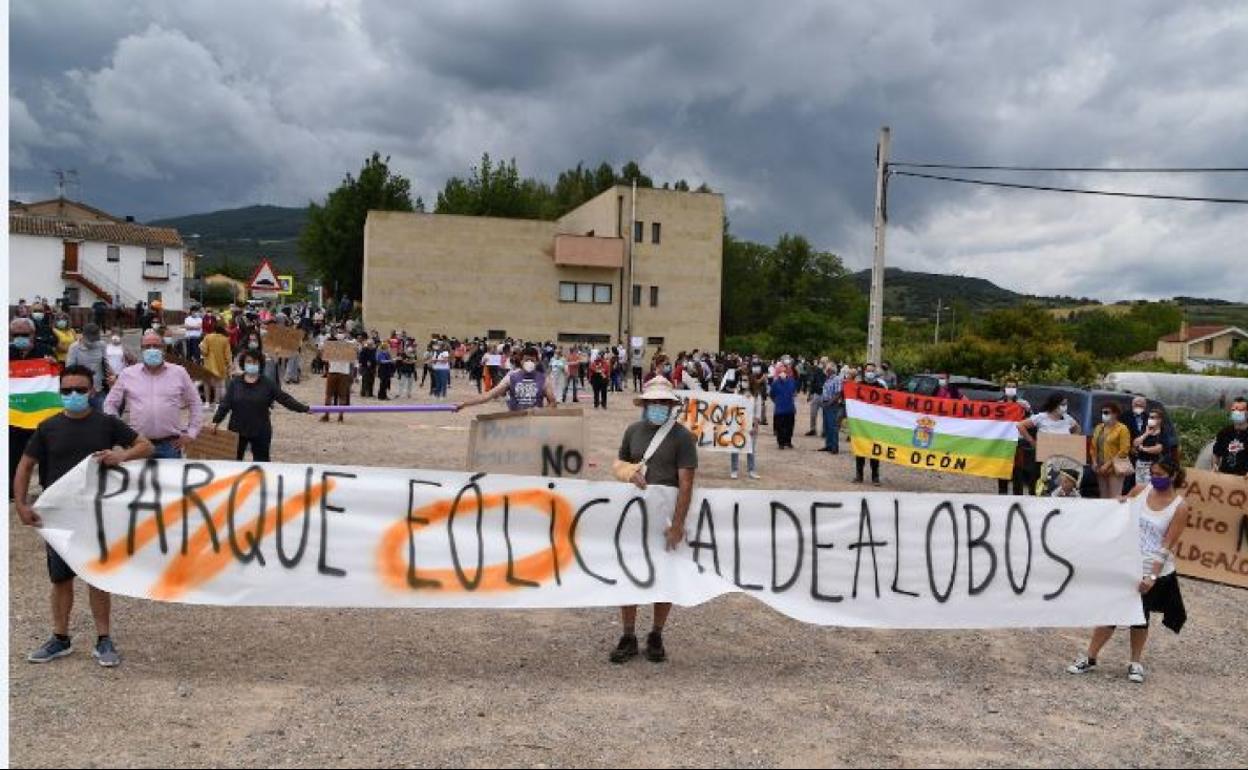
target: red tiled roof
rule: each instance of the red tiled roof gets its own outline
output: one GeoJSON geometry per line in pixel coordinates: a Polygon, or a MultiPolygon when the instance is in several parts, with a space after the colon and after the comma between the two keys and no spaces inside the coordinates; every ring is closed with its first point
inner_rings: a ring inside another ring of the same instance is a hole
{"type": "Polygon", "coordinates": [[[1210,325],[1206,326],[1192,326],[1187,329],[1186,338],[1181,338],[1182,332],[1176,332],[1163,336],[1159,341],[1166,342],[1173,342],[1190,341],[1217,334],[1234,329],[1235,327],[1224,325],[1210,325]]]}
{"type": "Polygon", "coordinates": [[[77,222],[56,218],[11,213],[9,217],[10,233],[68,239],[78,239],[108,243],[177,248],[184,248],[184,244],[177,230],[173,228],[152,227],[138,224],[121,222],[111,223],[77,222]]]}

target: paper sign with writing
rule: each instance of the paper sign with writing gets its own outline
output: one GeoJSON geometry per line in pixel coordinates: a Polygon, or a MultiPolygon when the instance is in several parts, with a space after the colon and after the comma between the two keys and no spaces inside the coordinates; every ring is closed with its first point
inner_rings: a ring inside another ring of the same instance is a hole
{"type": "Polygon", "coordinates": [[[345,341],[327,341],[323,344],[322,353],[322,359],[328,362],[347,363],[353,363],[357,361],[358,355],[358,351],[354,343],[345,341]]]}
{"type": "Polygon", "coordinates": [[[283,357],[297,355],[301,350],[304,339],[303,330],[293,327],[285,327],[272,325],[268,327],[264,339],[264,346],[266,353],[283,357]]]}
{"type": "Polygon", "coordinates": [[[681,390],[675,393],[682,401],[678,421],[693,433],[699,447],[712,451],[750,454],[753,450],[753,401],[745,396],[705,391],[681,390]]]}
{"type": "Polygon", "coordinates": [[[530,475],[578,477],[585,470],[585,425],[582,409],[558,409],[537,409],[480,415],[473,420],[470,433],[467,464],[467,470],[530,475]]]}
{"type": "Polygon", "coordinates": [[[1056,456],[1071,458],[1080,462],[1087,462],[1087,440],[1086,436],[1074,434],[1069,435],[1043,432],[1037,435],[1037,445],[1036,458],[1039,463],[1056,456]]]}
{"type": "Polygon", "coordinates": [[[151,459],[108,468],[87,459],[41,495],[35,506],[45,525],[38,532],[84,580],[108,592],[156,600],[220,605],[493,608],[613,606],[668,601],[692,606],[726,593],[742,592],[791,617],[809,623],[886,628],[970,628],[1127,625],[1142,622],[1137,528],[1128,507],[1115,501],[948,494],[817,492],[794,490],[694,489],[682,543],[671,553],[664,548],[664,531],[675,510],[677,489],[654,485],[643,491],[627,483],[389,468],[151,459]]]}
{"type": "Polygon", "coordinates": [[[1187,524],[1175,548],[1176,569],[1181,574],[1241,587],[1248,588],[1248,480],[1234,475],[1187,469],[1187,486],[1180,492],[1190,508],[1187,524]]]}

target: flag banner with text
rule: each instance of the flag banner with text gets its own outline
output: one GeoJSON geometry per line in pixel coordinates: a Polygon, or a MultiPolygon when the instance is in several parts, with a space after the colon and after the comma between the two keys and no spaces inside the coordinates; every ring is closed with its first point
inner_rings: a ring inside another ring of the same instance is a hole
{"type": "Polygon", "coordinates": [[[1118,625],[1142,622],[1137,526],[1127,506],[1116,501],[1015,498],[980,495],[695,489],[681,545],[665,551],[665,530],[674,512],[676,489],[653,486],[644,491],[616,482],[401,469],[215,461],[149,460],[108,468],[89,458],[43,493],[35,507],[43,520],[42,537],[89,583],[112,593],[164,601],[221,605],[449,608],[549,608],[603,606],[669,601],[691,606],[728,592],[745,592],[790,617],[816,624],[892,628],[972,628],[1118,625]]]}
{"type": "Polygon", "coordinates": [[[1024,418],[1022,407],[1016,403],[993,402],[940,398],[849,383],[844,387],[851,442],[855,455],[879,460],[907,467],[1003,479],[1011,479],[1019,434],[1015,423],[1024,418]]]}

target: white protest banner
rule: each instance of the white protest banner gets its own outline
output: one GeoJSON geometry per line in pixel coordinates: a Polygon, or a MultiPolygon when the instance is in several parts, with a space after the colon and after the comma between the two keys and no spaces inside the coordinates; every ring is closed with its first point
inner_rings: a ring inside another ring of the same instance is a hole
{"type": "Polygon", "coordinates": [[[747,396],[709,391],[679,390],[675,393],[682,401],[678,421],[692,432],[697,440],[698,447],[707,449],[711,451],[748,454],[753,452],[752,421],[753,401],[747,396]]]}
{"type": "Polygon", "coordinates": [[[562,408],[558,409],[538,409],[478,415],[471,424],[466,470],[531,475],[577,477],[585,470],[585,426],[583,410],[562,408]]]}
{"type": "Polygon", "coordinates": [[[665,552],[664,527],[674,508],[675,488],[651,486],[645,492],[621,483],[401,469],[215,461],[147,460],[109,469],[88,459],[43,493],[35,507],[44,523],[40,533],[83,579],[105,591],[147,599],[216,605],[468,608],[546,608],[602,606],[669,601],[691,606],[728,592],[745,592],[790,617],[816,624],[898,628],[971,628],[1121,625],[1142,622],[1136,523],[1126,506],[1113,501],[958,495],[781,491],[695,490],[683,545],[665,552]]]}

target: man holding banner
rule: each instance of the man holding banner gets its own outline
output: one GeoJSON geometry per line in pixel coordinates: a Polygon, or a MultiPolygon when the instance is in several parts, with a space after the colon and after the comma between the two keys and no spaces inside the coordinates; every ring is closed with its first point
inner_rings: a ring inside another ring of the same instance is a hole
{"type": "MultiPolygon", "coordinates": [[[[617,480],[630,482],[643,490],[650,484],[679,488],[673,511],[668,519],[665,534],[667,551],[675,550],[684,540],[686,518],[692,497],[694,478],[698,464],[697,447],[692,433],[677,422],[674,413],[681,403],[670,382],[661,376],[646,382],[642,395],[633,401],[636,405],[644,407],[643,418],[626,429],[613,470],[617,480]]],[[[621,606],[622,636],[609,658],[612,663],[625,663],[640,652],[635,632],[637,605],[621,606]]],[[[645,655],[649,661],[657,663],[666,660],[662,632],[672,607],[672,602],[656,602],[653,606],[653,627],[647,638],[645,655]]]]}
{"type": "MultiPolygon", "coordinates": [[[[23,525],[41,527],[41,519],[28,503],[29,485],[35,465],[39,467],[43,487],[49,487],[89,456],[95,455],[102,465],[116,466],[127,461],[152,456],[153,445],[118,418],[95,410],[90,405],[94,389],[94,373],[84,366],[68,366],[60,373],[59,390],[64,412],[42,422],[26,446],[18,467],[15,483],[16,508],[23,525]],[[125,451],[114,451],[115,446],[128,447],[125,451]]],[[[73,601],[75,572],[51,547],[45,545],[52,592],[53,637],[27,657],[31,663],[44,663],[69,654],[72,650],[68,627],[73,601]]],[[[102,667],[118,666],[120,660],[110,636],[111,596],[106,592],[91,586],[89,590],[90,602],[98,637],[93,655],[102,667]]]]}

